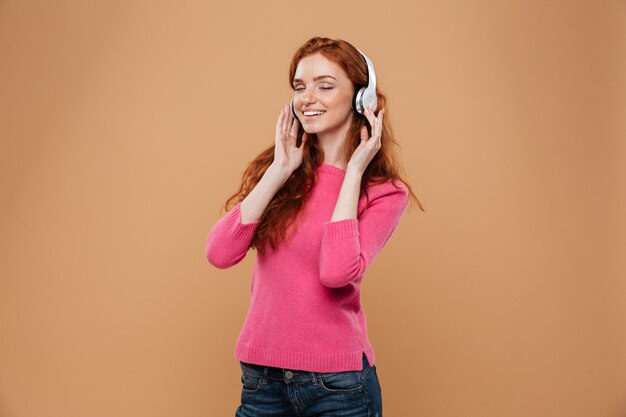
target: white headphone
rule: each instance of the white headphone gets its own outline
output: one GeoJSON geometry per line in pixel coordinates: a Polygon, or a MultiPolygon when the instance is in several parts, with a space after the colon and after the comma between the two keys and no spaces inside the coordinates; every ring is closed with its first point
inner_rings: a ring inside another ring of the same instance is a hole
{"type": "MultiPolygon", "coordinates": [[[[368,71],[368,85],[359,89],[354,95],[352,101],[352,109],[361,114],[363,114],[366,108],[371,105],[375,112],[377,107],[376,84],[376,77],[373,64],[370,59],[357,48],[359,52],[364,58],[366,62],[368,71]]],[[[293,116],[298,119],[293,102],[295,98],[292,98],[290,106],[293,116]]]]}

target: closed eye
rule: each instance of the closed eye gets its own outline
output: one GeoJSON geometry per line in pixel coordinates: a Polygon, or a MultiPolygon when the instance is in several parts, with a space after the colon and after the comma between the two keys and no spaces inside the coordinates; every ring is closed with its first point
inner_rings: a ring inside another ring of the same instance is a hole
{"type": "MultiPolygon", "coordinates": [[[[320,89],[325,90],[330,90],[334,88],[332,87],[320,87],[320,89]]],[[[303,89],[301,88],[299,89],[295,89],[295,91],[302,91],[303,89]]]]}

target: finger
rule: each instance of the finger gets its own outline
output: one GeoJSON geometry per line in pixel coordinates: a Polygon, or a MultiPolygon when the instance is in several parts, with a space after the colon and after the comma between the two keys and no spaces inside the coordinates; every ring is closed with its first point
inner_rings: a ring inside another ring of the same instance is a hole
{"type": "Polygon", "coordinates": [[[371,133],[371,137],[375,138],[378,134],[379,127],[378,124],[378,120],[374,115],[373,111],[370,109],[368,113],[370,117],[371,133]]]}
{"type": "Polygon", "coordinates": [[[361,131],[361,132],[360,136],[362,141],[366,141],[368,138],[368,131],[366,126],[362,126],[361,131]]]}
{"type": "Polygon", "coordinates": [[[296,138],[297,140],[298,127],[298,123],[297,119],[293,118],[293,120],[290,132],[290,139],[293,139],[295,143],[296,138]]]}
{"type": "Polygon", "coordinates": [[[384,109],[380,109],[377,115],[376,114],[376,119],[380,121],[381,121],[384,113],[384,109]]]}
{"type": "Polygon", "coordinates": [[[375,119],[375,133],[374,137],[379,138],[380,138],[382,130],[382,118],[384,112],[382,108],[378,113],[378,115],[375,119]]]}
{"type": "Polygon", "coordinates": [[[379,134],[380,130],[380,126],[378,124],[378,120],[374,113],[375,108],[369,108],[368,114],[369,116],[369,120],[371,127],[371,137],[375,138],[379,134]]]}
{"type": "Polygon", "coordinates": [[[381,136],[382,128],[382,124],[384,112],[384,109],[380,109],[378,113],[378,116],[374,119],[375,129],[375,133],[372,134],[373,137],[379,137],[381,136]]]}
{"type": "Polygon", "coordinates": [[[280,124],[280,129],[281,133],[285,131],[285,120],[287,120],[287,106],[283,106],[283,117],[280,124]]]}
{"type": "Polygon", "coordinates": [[[374,116],[370,107],[367,107],[364,112],[364,114],[368,120],[369,124],[373,127],[374,123],[374,116]]]}
{"type": "Polygon", "coordinates": [[[285,115],[281,129],[282,132],[287,132],[288,130],[289,125],[290,111],[287,104],[286,106],[285,104],[285,115]]]}

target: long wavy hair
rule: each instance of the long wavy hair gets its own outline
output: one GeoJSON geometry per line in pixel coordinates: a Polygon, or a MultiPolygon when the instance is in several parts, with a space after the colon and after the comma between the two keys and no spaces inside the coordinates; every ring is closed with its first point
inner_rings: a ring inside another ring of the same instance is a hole
{"type": "MultiPolygon", "coordinates": [[[[316,182],[315,171],[324,161],[323,151],[318,142],[316,134],[309,134],[303,148],[303,162],[292,174],[275,195],[265,210],[253,237],[250,247],[256,249],[261,254],[265,253],[264,246],[268,242],[274,250],[286,236],[288,230],[296,221],[312,188],[316,182]]],[[[321,37],[313,37],[303,44],[294,54],[289,69],[289,84],[292,89],[297,66],[301,59],[312,54],[319,53],[342,68],[352,82],[355,91],[368,84],[367,66],[362,56],[354,46],[344,40],[321,37]]],[[[391,179],[393,186],[397,179],[404,184],[413,200],[417,203],[420,209],[425,212],[424,208],[408,183],[399,174],[399,159],[394,151],[393,145],[399,146],[392,131],[389,117],[390,113],[387,99],[377,86],[376,92],[378,105],[375,113],[381,108],[386,108],[382,124],[381,147],[371,161],[363,174],[360,187],[361,195],[365,194],[369,204],[368,185],[382,183],[391,179]]],[[[223,207],[228,211],[246,197],[258,183],[274,160],[274,144],[261,152],[245,169],[239,190],[229,197],[223,207]]],[[[349,158],[361,142],[360,133],[362,127],[366,126],[371,136],[371,128],[366,116],[354,111],[355,116],[345,139],[342,150],[347,159],[343,162],[347,163],[349,158]]],[[[299,123],[297,146],[301,147],[301,141],[304,130],[299,123]]]]}

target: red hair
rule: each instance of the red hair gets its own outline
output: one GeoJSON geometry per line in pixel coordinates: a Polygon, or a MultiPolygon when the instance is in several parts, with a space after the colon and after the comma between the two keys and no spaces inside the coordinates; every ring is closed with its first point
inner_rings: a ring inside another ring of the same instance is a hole
{"type": "MultiPolygon", "coordinates": [[[[292,174],[272,199],[263,214],[250,246],[257,249],[260,254],[264,254],[264,244],[268,241],[273,250],[285,238],[287,230],[296,220],[315,181],[314,171],[324,160],[323,150],[318,143],[316,134],[309,134],[303,150],[303,162],[292,174]]],[[[293,81],[298,63],[304,57],[318,52],[344,70],[356,90],[368,84],[367,66],[360,52],[345,40],[313,37],[301,46],[294,54],[289,69],[289,85],[293,89],[293,81]]],[[[377,86],[376,92],[378,105],[375,113],[381,108],[385,108],[381,137],[381,146],[367,167],[363,175],[360,188],[369,201],[367,185],[383,183],[391,179],[393,186],[395,180],[401,181],[421,210],[426,212],[409,185],[399,174],[399,163],[392,146],[398,144],[391,129],[387,99],[377,86]]],[[[257,184],[273,161],[274,155],[274,144],[261,152],[248,166],[244,172],[239,190],[229,197],[223,207],[228,211],[246,197],[257,184]]],[[[370,123],[364,115],[356,112],[344,143],[343,155],[351,156],[361,141],[360,136],[361,127],[366,126],[371,135],[370,123]]],[[[299,148],[303,132],[302,125],[299,125],[297,144],[299,148]]]]}

